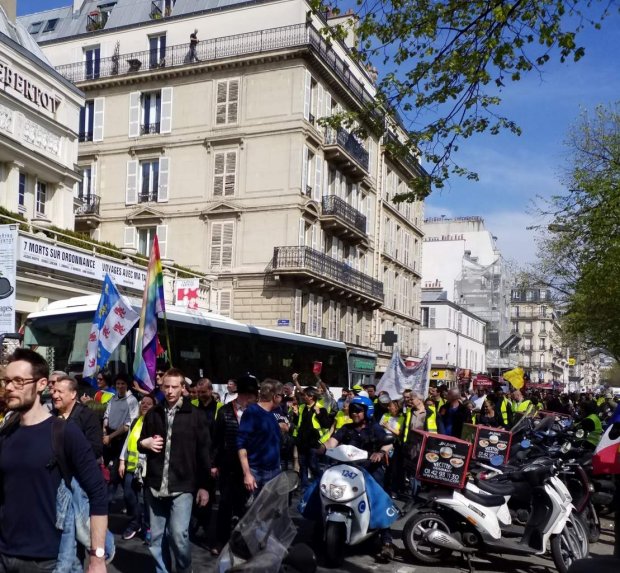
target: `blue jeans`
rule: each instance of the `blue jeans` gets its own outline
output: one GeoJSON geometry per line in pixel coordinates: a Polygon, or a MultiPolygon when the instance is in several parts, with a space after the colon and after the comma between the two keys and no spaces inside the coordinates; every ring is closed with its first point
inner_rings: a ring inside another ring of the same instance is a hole
{"type": "Polygon", "coordinates": [[[257,484],[257,488],[254,492],[254,496],[257,496],[267,482],[276,477],[281,473],[281,469],[279,467],[275,469],[271,470],[263,470],[251,467],[250,468],[251,472],[257,484]]]}
{"type": "Polygon", "coordinates": [[[147,487],[145,493],[147,503],[149,507],[152,541],[149,550],[156,562],[156,573],[172,573],[170,552],[161,547],[165,534],[175,559],[177,573],[191,573],[192,569],[191,560],[191,552],[189,536],[189,529],[194,495],[190,493],[184,493],[174,496],[157,498],[151,492],[147,487]]]}
{"type": "MultiPolygon", "coordinates": [[[[64,481],[62,481],[57,492],[56,513],[56,527],[62,531],[57,562],[54,573],[82,573],[84,569],[76,555],[78,541],[85,547],[90,548],[90,511],[88,497],[74,477],[71,483],[71,489],[67,488],[64,481]]],[[[113,534],[108,530],[106,534],[105,547],[106,559],[111,558],[115,552],[115,546],[113,534]]]]}

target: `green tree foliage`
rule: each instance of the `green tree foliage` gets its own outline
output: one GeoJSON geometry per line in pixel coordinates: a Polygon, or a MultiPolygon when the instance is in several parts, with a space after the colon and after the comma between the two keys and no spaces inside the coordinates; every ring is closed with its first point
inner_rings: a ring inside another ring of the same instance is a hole
{"type": "Polygon", "coordinates": [[[566,177],[567,193],[551,198],[545,212],[553,221],[549,228],[550,232],[541,243],[541,273],[549,278],[549,282],[562,296],[566,306],[565,324],[569,332],[583,335],[590,346],[598,346],[607,350],[616,360],[620,360],[620,259],[620,103],[609,107],[600,107],[591,115],[584,113],[580,121],[569,136],[570,164],[566,177]]]}
{"type": "MultiPolygon", "coordinates": [[[[424,160],[433,165],[430,175],[435,186],[441,187],[451,173],[477,179],[476,174],[457,164],[451,159],[461,140],[481,132],[497,133],[506,129],[518,135],[520,127],[499,112],[501,90],[507,83],[520,80],[525,74],[538,71],[555,56],[562,61],[580,59],[586,50],[578,42],[580,32],[590,25],[597,28],[612,9],[618,9],[613,0],[310,0],[315,12],[337,14],[353,5],[352,17],[326,32],[342,39],[354,28],[359,47],[352,54],[363,66],[380,66],[382,73],[377,82],[378,94],[377,108],[355,113],[363,123],[381,129],[380,118],[387,111],[399,113],[408,132],[407,151],[420,152],[424,160]]],[[[417,194],[426,194],[428,182],[421,181],[417,194]]],[[[400,199],[414,200],[416,192],[400,199]]]]}

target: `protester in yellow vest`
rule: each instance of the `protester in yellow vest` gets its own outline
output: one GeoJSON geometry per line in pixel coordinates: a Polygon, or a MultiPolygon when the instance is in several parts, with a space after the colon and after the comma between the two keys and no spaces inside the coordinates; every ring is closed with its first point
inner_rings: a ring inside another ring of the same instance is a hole
{"type": "Polygon", "coordinates": [[[600,419],[596,412],[597,408],[595,402],[585,402],[582,407],[583,413],[586,416],[579,422],[579,426],[586,432],[585,440],[595,446],[597,446],[603,434],[603,427],[600,419]]]}
{"type": "Polygon", "coordinates": [[[143,472],[146,468],[146,454],[138,454],[138,442],[146,413],[155,406],[155,399],[150,395],[144,395],[140,403],[139,410],[139,416],[132,424],[121,452],[118,471],[123,483],[124,496],[128,515],[131,519],[123,534],[123,539],[130,540],[143,530],[143,536],[148,545],[150,541],[149,516],[148,509],[141,504],[138,497],[140,489],[136,484],[142,484],[143,472]]]}
{"type": "Polygon", "coordinates": [[[402,414],[399,402],[397,400],[393,400],[387,405],[388,411],[381,418],[379,424],[389,433],[398,439],[402,436],[403,429],[405,418],[402,414]]]}
{"type": "Polygon", "coordinates": [[[344,401],[342,410],[338,411],[335,417],[335,430],[340,428],[346,424],[352,423],[352,419],[349,416],[348,410],[350,402],[350,398],[344,401]]]}
{"type": "Polygon", "coordinates": [[[534,407],[531,400],[525,398],[520,390],[515,390],[512,395],[513,396],[512,407],[513,412],[522,416],[527,414],[534,407]]]}
{"type": "Polygon", "coordinates": [[[425,402],[426,415],[425,424],[425,431],[436,433],[440,433],[439,428],[437,414],[437,405],[432,399],[428,398],[425,402]]]}

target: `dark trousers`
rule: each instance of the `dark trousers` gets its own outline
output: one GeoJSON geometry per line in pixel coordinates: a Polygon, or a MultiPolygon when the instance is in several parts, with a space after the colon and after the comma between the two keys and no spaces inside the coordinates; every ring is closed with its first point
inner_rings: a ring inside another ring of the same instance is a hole
{"type": "Polygon", "coordinates": [[[54,572],[57,563],[57,559],[28,559],[8,556],[6,555],[0,554],[0,573],[27,573],[54,572]]]}
{"type": "Polygon", "coordinates": [[[212,510],[216,496],[216,483],[214,479],[210,479],[207,490],[209,495],[209,503],[203,507],[194,504],[192,512],[192,519],[190,529],[192,536],[195,536],[200,528],[202,528],[205,536],[208,536],[212,517],[212,510]]]}
{"type": "Polygon", "coordinates": [[[312,480],[316,479],[320,474],[320,468],[317,454],[312,450],[298,450],[298,459],[301,483],[300,486],[302,490],[306,489],[310,483],[310,479],[307,477],[309,472],[312,480]]]}
{"type": "Polygon", "coordinates": [[[239,470],[233,471],[222,469],[219,479],[219,484],[220,496],[216,522],[217,526],[217,544],[223,546],[228,542],[233,526],[233,519],[235,524],[245,513],[248,494],[243,481],[243,475],[239,470]]]}

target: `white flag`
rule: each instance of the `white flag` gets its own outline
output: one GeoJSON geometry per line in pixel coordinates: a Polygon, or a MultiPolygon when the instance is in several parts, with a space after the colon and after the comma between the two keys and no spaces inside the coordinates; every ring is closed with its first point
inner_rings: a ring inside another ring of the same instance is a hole
{"type": "Polygon", "coordinates": [[[393,400],[401,398],[402,394],[405,389],[410,389],[419,394],[424,398],[427,396],[430,378],[429,378],[431,363],[431,348],[425,355],[419,363],[412,367],[408,368],[400,356],[397,345],[395,346],[393,355],[389,365],[376,388],[377,393],[384,391],[388,392],[389,396],[393,400]]]}

